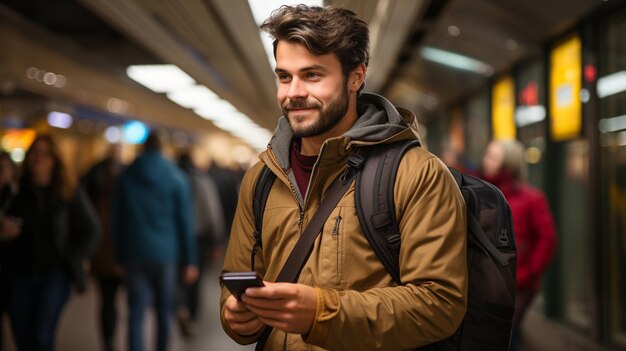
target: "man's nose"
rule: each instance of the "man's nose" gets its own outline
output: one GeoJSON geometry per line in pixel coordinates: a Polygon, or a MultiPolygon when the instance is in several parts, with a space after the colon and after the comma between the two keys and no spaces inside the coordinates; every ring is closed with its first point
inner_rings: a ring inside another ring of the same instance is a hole
{"type": "Polygon", "coordinates": [[[291,100],[295,100],[305,98],[307,97],[307,93],[305,85],[300,79],[296,78],[292,79],[289,85],[288,94],[288,98],[291,100]]]}

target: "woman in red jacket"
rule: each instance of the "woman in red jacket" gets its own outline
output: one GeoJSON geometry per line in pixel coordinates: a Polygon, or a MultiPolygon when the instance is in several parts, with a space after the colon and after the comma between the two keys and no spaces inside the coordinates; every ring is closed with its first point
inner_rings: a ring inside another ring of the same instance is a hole
{"type": "Polygon", "coordinates": [[[482,161],[482,177],[496,186],[503,192],[511,208],[517,247],[517,285],[516,308],[513,324],[513,337],[511,350],[516,350],[520,325],[526,310],[540,287],[542,276],[554,255],[556,246],[556,230],[549,206],[543,193],[526,182],[527,167],[524,157],[524,147],[520,142],[515,140],[503,141],[496,140],[491,142],[488,146],[482,161]]]}

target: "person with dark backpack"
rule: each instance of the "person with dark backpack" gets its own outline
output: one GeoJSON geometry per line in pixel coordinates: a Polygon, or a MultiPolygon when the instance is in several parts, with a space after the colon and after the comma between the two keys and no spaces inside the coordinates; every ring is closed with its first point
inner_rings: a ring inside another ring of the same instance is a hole
{"type": "MultiPolygon", "coordinates": [[[[429,346],[425,349],[446,350],[509,350],[509,341],[515,342],[516,317],[524,311],[520,309],[520,291],[515,292],[517,259],[513,231],[512,212],[503,194],[494,185],[471,175],[464,174],[453,168],[449,168],[462,193],[468,209],[468,267],[470,280],[468,296],[468,310],[462,324],[452,337],[429,346]]],[[[361,160],[365,165],[357,174],[355,190],[355,202],[357,214],[365,235],[376,254],[396,283],[402,285],[399,262],[400,242],[398,223],[394,208],[394,186],[396,173],[403,154],[411,147],[419,147],[419,141],[406,140],[392,144],[384,144],[371,150],[367,159],[361,160]]],[[[263,167],[255,185],[253,212],[256,226],[255,235],[260,238],[262,218],[269,191],[276,177],[268,167],[263,167]]],[[[261,246],[262,242],[258,240],[257,245],[261,246]]],[[[254,267],[254,255],[251,260],[254,267]]]]}
{"type": "MultiPolygon", "coordinates": [[[[247,172],[241,185],[238,205],[222,272],[221,318],[223,327],[230,337],[240,344],[257,343],[257,350],[411,350],[426,346],[432,348],[455,333],[466,315],[468,292],[468,237],[465,201],[453,176],[439,159],[420,147],[406,148],[397,162],[391,204],[382,196],[381,211],[369,219],[376,228],[388,228],[387,219],[394,218],[399,230],[384,241],[398,258],[398,280],[388,272],[357,213],[356,193],[367,192],[364,169],[375,161],[375,152],[405,142],[419,143],[416,118],[408,111],[395,107],[382,96],[362,93],[368,62],[368,28],[352,11],[333,7],[310,7],[299,5],[280,7],[262,26],[274,39],[278,88],[277,97],[283,112],[267,150],[260,155],[261,161],[247,172]],[[245,289],[245,281],[232,273],[252,271],[263,277],[263,287],[245,289]],[[254,213],[257,207],[264,207],[258,217],[254,213]],[[270,183],[260,178],[276,178],[270,183]],[[257,193],[267,193],[264,201],[257,193]]],[[[391,175],[374,174],[373,183],[390,181],[391,175]]],[[[385,162],[396,162],[391,155],[385,162]]]]}

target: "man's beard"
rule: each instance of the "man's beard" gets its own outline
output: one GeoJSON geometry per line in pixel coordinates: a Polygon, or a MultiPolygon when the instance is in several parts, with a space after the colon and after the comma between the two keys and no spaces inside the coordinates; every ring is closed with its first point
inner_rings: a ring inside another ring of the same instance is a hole
{"type": "Polygon", "coordinates": [[[316,136],[327,132],[337,125],[347,113],[349,105],[348,85],[344,85],[340,95],[332,100],[323,108],[319,102],[309,102],[305,100],[294,100],[289,102],[282,106],[283,114],[288,120],[295,137],[299,138],[316,136]],[[319,117],[311,126],[297,128],[292,118],[297,121],[301,118],[296,114],[290,117],[289,113],[291,109],[306,109],[309,108],[316,108],[319,112],[319,117]]]}

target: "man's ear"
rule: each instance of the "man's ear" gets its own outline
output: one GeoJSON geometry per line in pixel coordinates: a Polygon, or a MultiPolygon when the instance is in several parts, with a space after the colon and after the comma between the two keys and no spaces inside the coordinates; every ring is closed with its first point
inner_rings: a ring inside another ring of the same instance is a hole
{"type": "Polygon", "coordinates": [[[356,93],[364,83],[367,71],[365,64],[360,64],[350,72],[349,77],[349,81],[348,85],[350,93],[356,93]]]}

